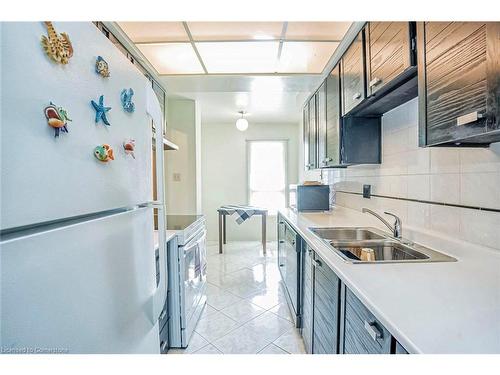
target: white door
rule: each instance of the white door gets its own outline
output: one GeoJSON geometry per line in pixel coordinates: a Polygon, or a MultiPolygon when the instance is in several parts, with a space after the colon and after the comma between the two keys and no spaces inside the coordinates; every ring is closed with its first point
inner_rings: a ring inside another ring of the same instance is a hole
{"type": "Polygon", "coordinates": [[[48,35],[43,22],[27,23],[0,23],[2,52],[1,69],[1,200],[2,204],[0,230],[124,207],[152,200],[151,163],[151,126],[146,111],[146,89],[149,82],[104,35],[90,22],[54,22],[56,32],[67,32],[75,52],[67,65],[56,64],[47,57],[40,43],[41,35],[48,35]],[[64,107],[72,121],[68,123],[68,132],[54,138],[54,129],[47,125],[44,109],[51,101],[58,106],[64,107]],[[90,100],[98,101],[100,95],[104,95],[104,104],[113,108],[106,114],[112,126],[105,126],[102,121],[95,123],[95,112],[90,100]],[[104,164],[94,157],[94,147],[108,143],[114,150],[115,160],[104,164]],[[128,113],[123,110],[120,99],[121,90],[130,88],[134,90],[135,113],[128,113]],[[95,72],[95,60],[100,55],[109,63],[110,77],[104,78],[95,72]],[[128,138],[135,139],[135,159],[124,152],[123,143],[128,138]]]}
{"type": "Polygon", "coordinates": [[[71,353],[159,353],[159,332],[157,318],[152,315],[152,299],[156,289],[155,254],[153,236],[153,212],[149,207],[136,210],[57,228],[48,228],[43,232],[28,233],[24,236],[10,239],[6,235],[0,245],[1,267],[1,348],[16,350],[26,348],[33,351],[49,348],[71,353]]]}

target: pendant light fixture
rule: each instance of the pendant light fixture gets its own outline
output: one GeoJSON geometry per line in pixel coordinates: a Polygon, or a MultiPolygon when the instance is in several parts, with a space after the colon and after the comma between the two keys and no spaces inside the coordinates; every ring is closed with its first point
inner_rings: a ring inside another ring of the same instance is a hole
{"type": "Polygon", "coordinates": [[[241,131],[246,131],[248,127],[248,121],[243,117],[245,113],[244,111],[237,112],[241,114],[241,118],[239,118],[236,122],[236,128],[241,131]]]}

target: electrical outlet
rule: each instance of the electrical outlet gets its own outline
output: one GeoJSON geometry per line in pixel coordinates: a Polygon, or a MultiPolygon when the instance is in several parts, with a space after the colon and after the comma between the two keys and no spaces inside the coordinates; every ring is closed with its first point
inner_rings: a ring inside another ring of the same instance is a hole
{"type": "Polygon", "coordinates": [[[367,199],[371,198],[371,185],[363,185],[363,197],[365,198],[369,198],[367,199]]]}
{"type": "Polygon", "coordinates": [[[173,181],[176,182],[180,182],[181,180],[181,174],[176,172],[177,173],[173,173],[173,181]]]}

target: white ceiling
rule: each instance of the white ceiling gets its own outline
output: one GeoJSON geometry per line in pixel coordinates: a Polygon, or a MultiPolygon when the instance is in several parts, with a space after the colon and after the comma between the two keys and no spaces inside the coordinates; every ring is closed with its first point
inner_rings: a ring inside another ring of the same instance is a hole
{"type": "Polygon", "coordinates": [[[171,98],[185,98],[195,100],[200,104],[203,123],[226,123],[235,122],[239,116],[238,111],[243,110],[248,112],[247,118],[250,124],[255,123],[272,123],[299,122],[301,118],[302,105],[309,94],[319,85],[321,77],[317,75],[291,75],[287,76],[263,75],[256,76],[248,75],[214,76],[202,75],[198,76],[164,76],[160,78],[165,85],[171,98]]]}
{"type": "Polygon", "coordinates": [[[330,60],[343,49],[339,45],[352,23],[348,22],[119,22],[119,27],[135,45],[159,74],[159,78],[165,86],[169,97],[197,100],[200,106],[203,123],[223,123],[235,122],[240,116],[237,111],[244,110],[249,123],[271,123],[300,122],[302,115],[302,107],[306,99],[319,85],[330,60]]]}
{"type": "Polygon", "coordinates": [[[228,74],[311,73],[320,74],[352,23],[348,22],[121,22],[117,24],[121,29],[151,63],[159,75],[228,74]]]}

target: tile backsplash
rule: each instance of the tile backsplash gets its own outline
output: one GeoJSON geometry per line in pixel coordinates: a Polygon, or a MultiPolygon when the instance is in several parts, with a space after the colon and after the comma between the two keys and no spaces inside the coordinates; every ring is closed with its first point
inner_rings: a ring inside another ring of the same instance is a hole
{"type": "Polygon", "coordinates": [[[337,204],[359,210],[364,206],[380,211],[386,210],[395,212],[402,218],[403,224],[417,230],[433,231],[474,243],[500,250],[500,213],[494,210],[500,210],[500,143],[493,144],[488,148],[418,148],[418,109],[417,98],[385,114],[382,119],[382,164],[353,166],[346,169],[323,170],[323,182],[333,186],[337,204]],[[371,184],[373,195],[371,199],[362,198],[362,184],[371,184]]]}

